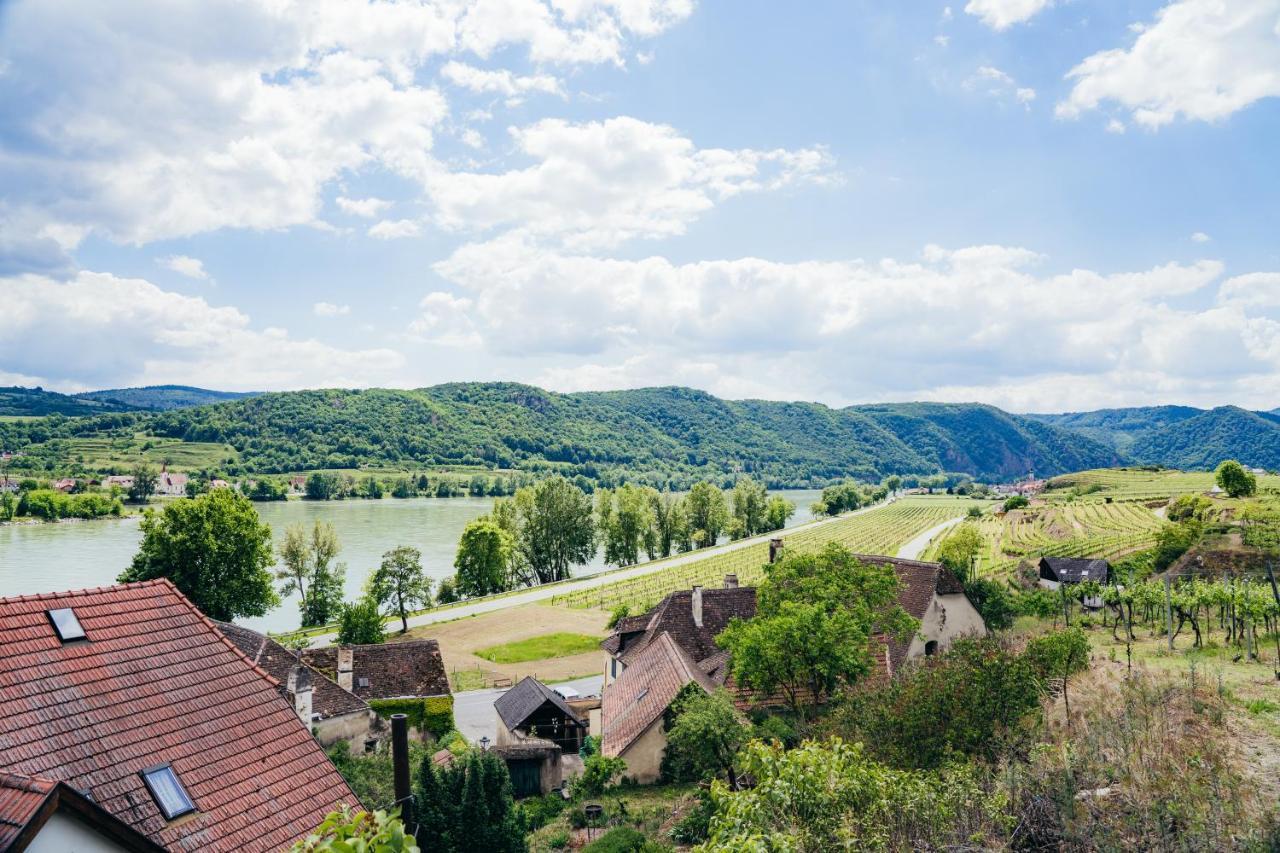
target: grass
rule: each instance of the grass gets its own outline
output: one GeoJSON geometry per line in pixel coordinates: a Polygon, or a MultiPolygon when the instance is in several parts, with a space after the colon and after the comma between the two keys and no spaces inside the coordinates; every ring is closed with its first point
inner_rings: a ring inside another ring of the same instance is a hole
{"type": "Polygon", "coordinates": [[[158,467],[166,461],[171,469],[184,471],[222,468],[229,460],[234,463],[238,458],[238,452],[230,445],[206,442],[186,442],[179,439],[139,436],[129,437],[60,439],[60,458],[72,460],[88,470],[127,469],[143,461],[158,467]]]}
{"type": "Polygon", "coordinates": [[[600,637],[568,632],[555,632],[512,642],[495,645],[474,651],[477,656],[495,663],[508,664],[565,657],[594,651],[599,648],[600,637]]]}

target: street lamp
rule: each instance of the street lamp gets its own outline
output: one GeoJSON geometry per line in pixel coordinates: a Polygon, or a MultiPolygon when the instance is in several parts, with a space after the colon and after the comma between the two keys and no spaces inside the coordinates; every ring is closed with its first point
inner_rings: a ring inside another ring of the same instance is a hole
{"type": "Polygon", "coordinates": [[[483,751],[487,751],[490,740],[487,736],[482,736],[479,741],[480,746],[483,751]]]}

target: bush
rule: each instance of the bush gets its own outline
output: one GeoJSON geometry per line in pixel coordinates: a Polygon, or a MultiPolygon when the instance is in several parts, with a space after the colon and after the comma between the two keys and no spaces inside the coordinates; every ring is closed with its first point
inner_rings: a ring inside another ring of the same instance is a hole
{"type": "Polygon", "coordinates": [[[292,853],[351,853],[355,851],[376,851],[380,853],[419,853],[419,848],[413,836],[408,834],[397,810],[386,812],[379,811],[372,813],[361,811],[353,813],[346,805],[339,810],[330,813],[313,834],[295,843],[291,849],[292,853]]]}
{"type": "Polygon", "coordinates": [[[1028,507],[1031,502],[1024,496],[1018,495],[1007,498],[1002,505],[1005,512],[1028,507]]]}
{"type": "Polygon", "coordinates": [[[378,602],[371,597],[366,596],[356,602],[343,604],[339,618],[338,643],[346,645],[364,645],[381,643],[385,640],[383,619],[378,602]]]}
{"type": "Polygon", "coordinates": [[[389,719],[392,714],[405,714],[411,727],[430,734],[439,739],[455,728],[453,713],[453,696],[416,698],[369,700],[369,707],[383,717],[389,719]]]}
{"type": "Polygon", "coordinates": [[[610,758],[597,753],[585,758],[583,772],[572,782],[572,790],[575,798],[597,797],[616,785],[618,780],[627,768],[624,759],[614,757],[610,758]]]}
{"type": "Polygon", "coordinates": [[[567,808],[567,803],[559,792],[554,791],[540,797],[530,797],[517,804],[517,815],[526,834],[533,832],[548,824],[561,814],[567,808]]]}
{"type": "Polygon", "coordinates": [[[669,833],[671,839],[678,844],[690,845],[700,843],[706,840],[709,834],[710,821],[715,809],[709,794],[705,789],[698,789],[695,793],[695,800],[678,822],[672,827],[669,833]]]}
{"type": "Polygon", "coordinates": [[[1017,615],[1013,595],[1005,583],[987,579],[974,579],[964,585],[966,595],[982,617],[988,629],[993,631],[1011,628],[1017,615]]]}
{"type": "Polygon", "coordinates": [[[551,849],[558,850],[566,848],[569,844],[570,838],[570,833],[566,830],[560,830],[548,837],[545,844],[551,849]]]}
{"type": "Polygon", "coordinates": [[[642,833],[632,827],[620,826],[609,830],[603,835],[583,848],[583,853],[653,853],[667,849],[662,845],[650,840],[642,833]]]}
{"type": "Polygon", "coordinates": [[[440,580],[436,598],[437,603],[442,605],[456,602],[460,600],[456,585],[455,579],[451,576],[440,580]]]}

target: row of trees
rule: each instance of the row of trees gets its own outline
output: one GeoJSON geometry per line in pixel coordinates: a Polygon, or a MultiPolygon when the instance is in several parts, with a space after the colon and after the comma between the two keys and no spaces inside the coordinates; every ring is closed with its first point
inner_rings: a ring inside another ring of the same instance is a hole
{"type": "Polygon", "coordinates": [[[625,567],[639,562],[642,556],[654,559],[713,545],[724,536],[737,539],[783,528],[796,508],[780,496],[770,496],[764,486],[744,477],[727,493],[707,482],[698,483],[684,496],[628,483],[615,489],[597,489],[593,501],[581,488],[561,477],[553,477],[519,489],[510,499],[499,499],[490,513],[468,524],[461,537],[455,561],[456,576],[450,587],[464,597],[493,594],[512,588],[567,579],[574,566],[588,563],[602,546],[606,563],[625,567]]]}
{"type": "Polygon", "coordinates": [[[477,474],[468,479],[451,476],[431,477],[424,473],[416,476],[405,475],[393,478],[382,478],[370,475],[359,478],[346,474],[318,471],[307,476],[304,485],[304,497],[313,500],[339,500],[349,498],[378,499],[388,495],[395,498],[434,497],[498,497],[512,495],[518,487],[532,482],[532,476],[499,476],[489,477],[477,474]]]}

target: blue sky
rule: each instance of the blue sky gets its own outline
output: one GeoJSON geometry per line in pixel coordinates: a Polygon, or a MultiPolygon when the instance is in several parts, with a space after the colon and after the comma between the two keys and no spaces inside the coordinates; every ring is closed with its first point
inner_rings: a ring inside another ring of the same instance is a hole
{"type": "Polygon", "coordinates": [[[727,396],[851,402],[910,399],[978,400],[1025,411],[1159,403],[1280,405],[1280,0],[961,0],[957,2],[696,3],[691,0],[507,0],[407,2],[225,0],[164,4],[18,0],[0,7],[0,188],[0,382],[68,389],[173,382],[246,390],[348,385],[413,387],[454,380],[511,379],[566,390],[688,384],[727,396]]]}

